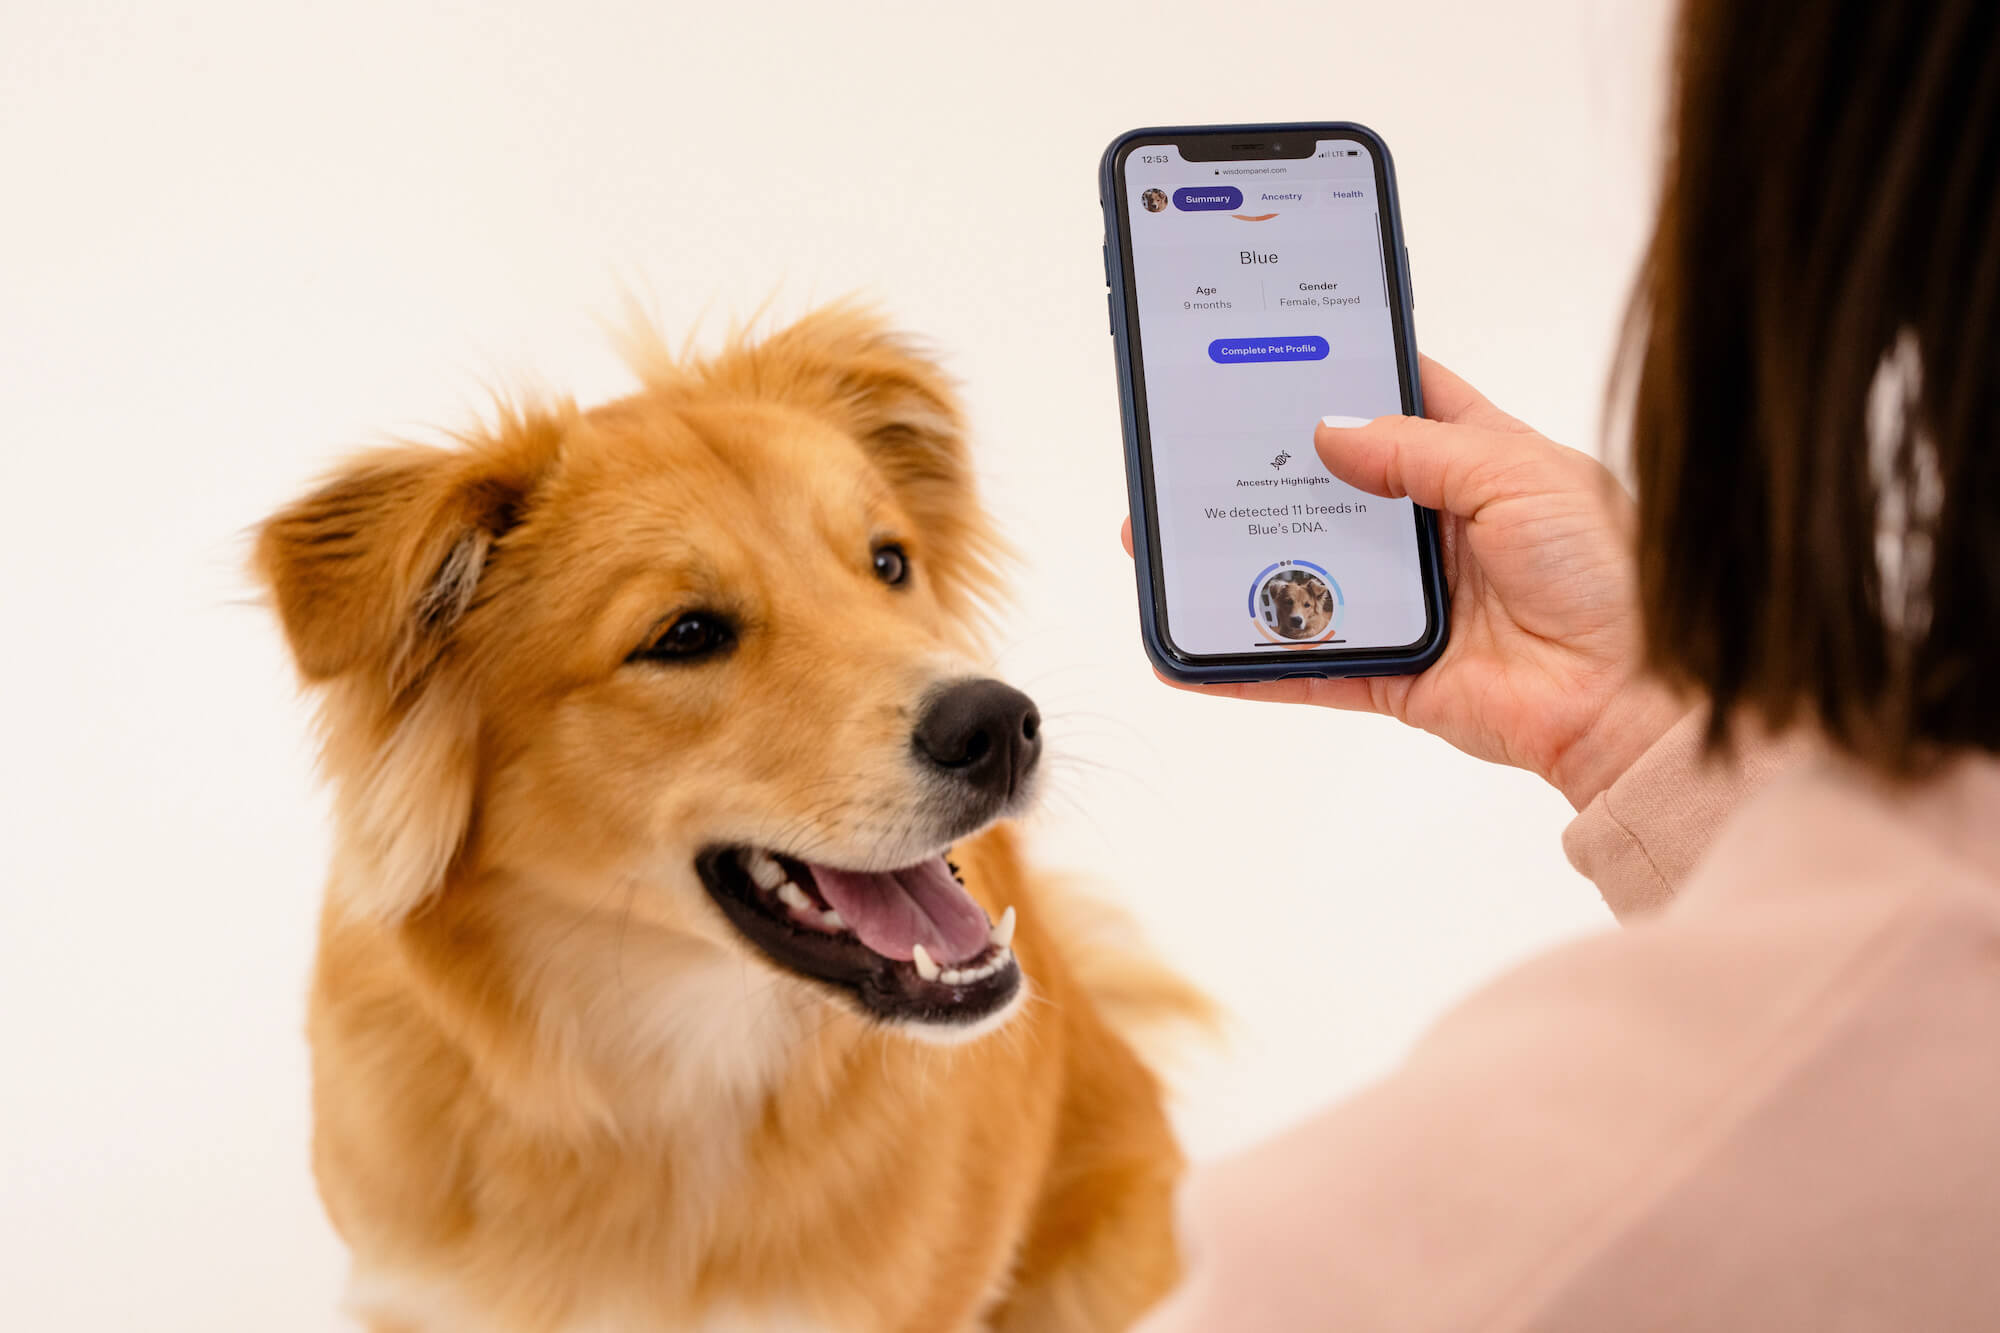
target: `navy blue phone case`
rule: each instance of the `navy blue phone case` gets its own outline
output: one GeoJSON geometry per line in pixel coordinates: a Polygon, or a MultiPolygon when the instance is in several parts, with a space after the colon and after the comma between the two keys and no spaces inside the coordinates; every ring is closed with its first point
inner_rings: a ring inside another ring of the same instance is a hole
{"type": "Polygon", "coordinates": [[[1415,415],[1423,412],[1413,317],[1413,297],[1392,159],[1381,137],[1362,125],[1345,122],[1294,123],[1141,128],[1120,135],[1106,148],[1099,171],[1099,196],[1103,212],[1110,329],[1115,345],[1142,641],[1155,668],[1171,679],[1191,683],[1269,680],[1294,677],[1347,677],[1416,674],[1434,662],[1446,647],[1449,635],[1449,608],[1435,512],[1417,506],[1418,541],[1422,544],[1430,631],[1415,648],[1386,653],[1330,654],[1302,661],[1296,656],[1248,661],[1191,661],[1170,648],[1161,629],[1155,550],[1140,441],[1132,347],[1127,324],[1129,302],[1123,241],[1117,215],[1116,163],[1121,151],[1138,141],[1192,135],[1324,132],[1324,137],[1349,136],[1367,143],[1383,168],[1384,220],[1388,235],[1386,262],[1397,272],[1392,291],[1400,306],[1404,391],[1415,415]]]}

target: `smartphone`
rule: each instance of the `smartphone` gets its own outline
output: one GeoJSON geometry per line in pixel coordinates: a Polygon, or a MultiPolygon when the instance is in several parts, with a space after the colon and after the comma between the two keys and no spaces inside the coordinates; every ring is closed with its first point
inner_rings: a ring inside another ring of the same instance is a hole
{"type": "Polygon", "coordinates": [[[1435,514],[1410,502],[1367,495],[1330,476],[1313,449],[1314,426],[1327,415],[1357,419],[1422,412],[1410,279],[1390,154],[1379,136],[1358,124],[1326,123],[1140,129],[1119,136],[1105,151],[1100,174],[1110,326],[1116,349],[1142,638],[1155,667],[1173,680],[1208,682],[1417,673],[1437,658],[1448,640],[1448,611],[1435,514]]]}

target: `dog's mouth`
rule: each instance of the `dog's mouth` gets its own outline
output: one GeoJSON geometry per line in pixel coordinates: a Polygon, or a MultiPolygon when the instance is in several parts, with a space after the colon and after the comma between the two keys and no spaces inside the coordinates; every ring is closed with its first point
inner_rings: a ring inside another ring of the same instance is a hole
{"type": "Polygon", "coordinates": [[[1015,917],[1011,906],[996,925],[968,894],[955,869],[942,854],[893,871],[863,872],[816,864],[754,848],[721,847],[702,852],[695,864],[704,886],[736,929],[772,960],[791,971],[847,991],[870,1015],[898,1022],[961,1027],[977,1023],[1004,1010],[1020,991],[1022,976],[1011,948],[1015,917]]]}

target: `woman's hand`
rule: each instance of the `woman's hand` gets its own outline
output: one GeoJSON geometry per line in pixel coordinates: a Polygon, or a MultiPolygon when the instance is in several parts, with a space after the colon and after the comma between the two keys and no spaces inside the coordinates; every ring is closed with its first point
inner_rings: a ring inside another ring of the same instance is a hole
{"type": "Polygon", "coordinates": [[[1182,686],[1196,692],[1384,713],[1433,733],[1474,756],[1527,769],[1549,780],[1580,810],[1685,713],[1688,704],[1643,672],[1631,538],[1632,504],[1607,470],[1589,456],[1554,443],[1492,405],[1467,383],[1427,357],[1421,365],[1425,403],[1433,418],[1386,417],[1357,428],[1318,427],[1315,448],[1332,475],[1370,494],[1411,499],[1439,512],[1452,607],[1451,642],[1435,665],[1415,676],[1182,686]]]}

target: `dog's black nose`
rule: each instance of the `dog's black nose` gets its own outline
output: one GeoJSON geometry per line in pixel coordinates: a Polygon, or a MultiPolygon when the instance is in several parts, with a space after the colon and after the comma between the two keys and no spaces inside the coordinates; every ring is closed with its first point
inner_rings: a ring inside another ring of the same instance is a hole
{"type": "Polygon", "coordinates": [[[914,742],[918,753],[931,764],[975,788],[1004,797],[1017,792],[1035,767],[1041,748],[1039,711],[1029,696],[997,680],[979,679],[948,685],[933,696],[915,727],[914,742]]]}

